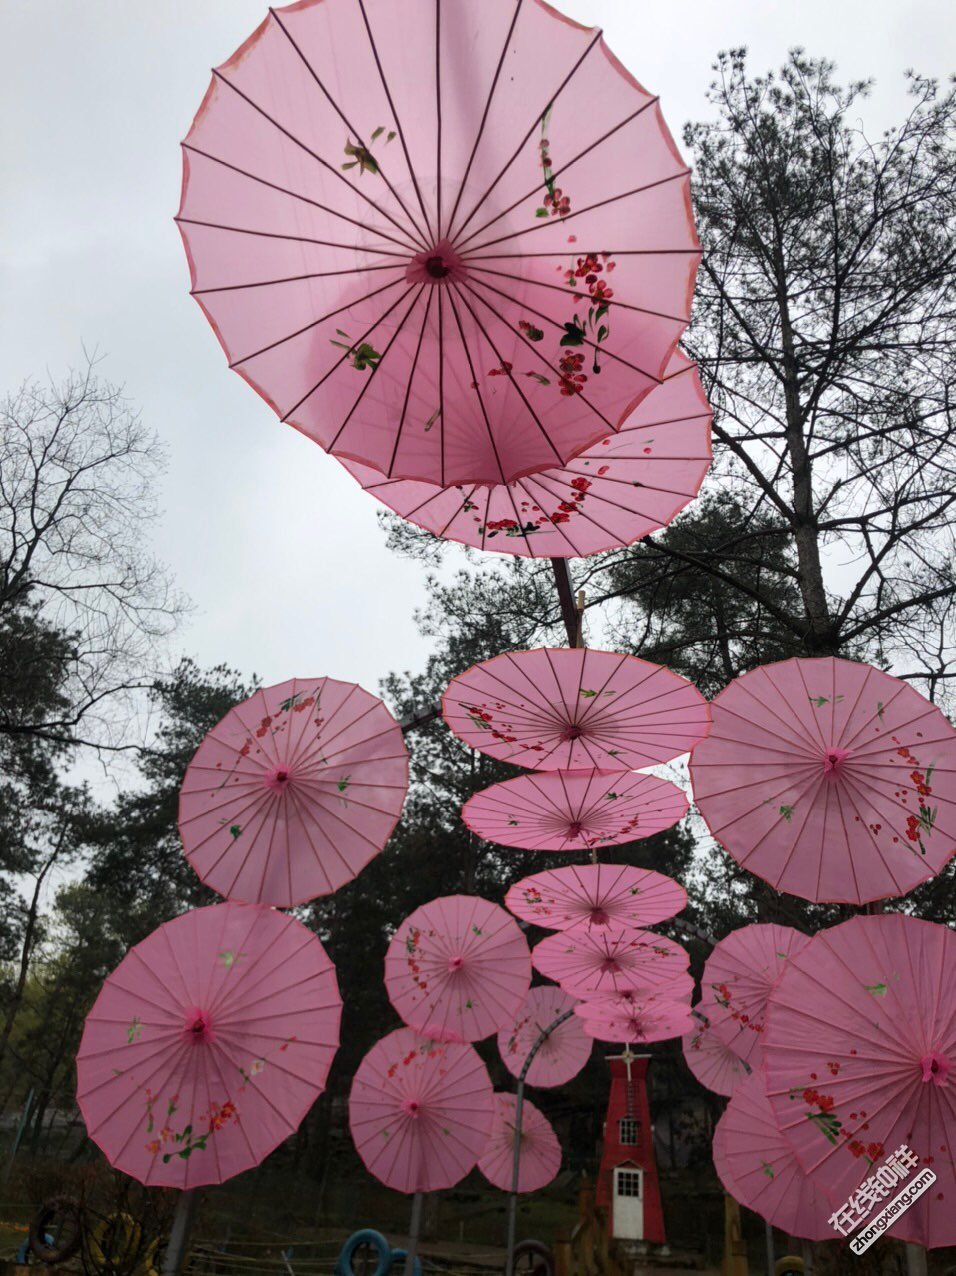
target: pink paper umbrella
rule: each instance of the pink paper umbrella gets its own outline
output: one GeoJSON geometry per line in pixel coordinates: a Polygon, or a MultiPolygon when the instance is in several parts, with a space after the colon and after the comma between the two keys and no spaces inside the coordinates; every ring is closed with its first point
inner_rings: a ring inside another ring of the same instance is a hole
{"type": "Polygon", "coordinates": [[[684,1057],[692,1073],[705,1088],[726,1096],[731,1095],[739,1084],[750,1074],[750,1067],[720,1039],[715,1035],[708,1022],[698,1011],[694,1028],[682,1038],[682,1046],[684,1057]]]}
{"type": "Polygon", "coordinates": [[[317,937],[294,919],[264,907],[229,902],[195,910],[163,925],[130,951],[106,981],[87,1019],[77,1058],[77,1098],[89,1133],[113,1166],[146,1184],[185,1189],[221,1182],[256,1165],[295,1130],[324,1086],[337,1047],[341,1006],[334,969],[317,937]]]}
{"type": "Polygon", "coordinates": [[[580,997],[629,989],[647,991],[667,982],[686,970],[690,959],[687,950],[672,940],[649,931],[613,928],[599,930],[568,931],[545,938],[533,950],[534,965],[543,974],[555,980],[574,995],[580,997]]]}
{"type": "Polygon", "coordinates": [[[524,477],[511,484],[441,486],[409,480],[389,479],[369,466],[346,460],[344,465],[365,490],[402,517],[440,537],[485,550],[530,557],[582,557],[629,545],[668,524],[698,492],[711,460],[710,410],[693,363],[675,350],[662,385],[652,390],[626,419],[619,434],[603,439],[561,469],[549,469],[524,477]]]}
{"type": "Polygon", "coordinates": [[[385,963],[385,981],[390,1000],[404,1022],[427,1036],[442,1040],[473,1041],[484,1039],[512,1021],[526,998],[532,973],[527,941],[513,918],[502,908],[478,897],[460,895],[438,898],[416,909],[398,928],[388,947],[385,963]]]}
{"type": "MultiPolygon", "coordinates": [[[[558,987],[548,984],[531,988],[513,1024],[501,1029],[498,1035],[498,1047],[501,1058],[512,1075],[519,1076],[532,1049],[546,1030],[575,1006],[575,999],[558,987]]],[[[527,1084],[542,1088],[564,1085],[580,1072],[590,1057],[593,1043],[584,1033],[578,1020],[572,1016],[564,1019],[547,1037],[537,1050],[526,1075],[527,1084]]]]}
{"type": "Polygon", "coordinates": [[[442,707],[446,724],[466,745],[496,758],[536,770],[608,768],[625,771],[668,761],[691,749],[709,730],[709,705],[692,684],[662,666],[619,653],[582,649],[544,648],[500,655],[454,678],[443,696],[442,707]]]}
{"type": "Polygon", "coordinates": [[[731,683],[713,702],[714,726],[708,740],[696,748],[690,765],[695,799],[713,834],[741,865],[770,882],[775,888],[810,900],[859,903],[906,893],[942,869],[956,847],[956,733],[937,708],[906,683],[867,665],[835,658],[795,659],[754,669],[731,683]]]}
{"type": "Polygon", "coordinates": [[[547,871],[519,880],[510,887],[505,899],[506,906],[518,917],[539,926],[556,930],[644,928],[674,916],[686,906],[686,893],[679,883],[660,873],[631,866],[602,864],[565,867],[547,871]]]}
{"type": "MultiPolygon", "coordinates": [[[[518,1192],[538,1191],[552,1181],[560,1169],[562,1156],[560,1144],[551,1124],[535,1106],[523,1099],[519,1155],[518,1192]]],[[[511,1093],[496,1093],[494,1122],[486,1147],[478,1163],[481,1172],[492,1185],[504,1191],[512,1191],[516,1100],[511,1093]]]]}
{"type": "Polygon", "coordinates": [[[836,1234],[828,1220],[833,1206],[799,1166],[793,1149],[781,1133],[766,1093],[764,1075],[757,1070],[737,1086],[715,1130],[713,1142],[713,1153],[715,1168],[725,1188],[736,1200],[791,1236],[811,1240],[833,1240],[836,1234]]]}
{"type": "Polygon", "coordinates": [[[486,1146],[494,1118],[494,1094],[485,1066],[472,1046],[463,1043],[437,1042],[424,1039],[412,1029],[400,1028],[380,1040],[365,1056],[355,1073],[349,1100],[349,1121],[355,1146],[369,1171],[388,1187],[409,1194],[453,1187],[473,1169],[486,1146]]]}
{"type": "Polygon", "coordinates": [[[603,1013],[599,1003],[584,1003],[582,1017],[584,1032],[601,1041],[630,1044],[666,1040],[683,1035],[693,1026],[690,1005],[665,998],[648,998],[636,1001],[611,1013],[603,1013]],[[594,1014],[583,1013],[590,1009],[594,1014]]]}
{"type": "Polygon", "coordinates": [[[791,928],[772,924],[757,924],[743,927],[731,933],[715,945],[705,965],[701,981],[702,992],[701,1009],[706,1015],[715,1035],[753,1068],[759,1066],[765,1030],[768,998],[788,959],[807,942],[807,937],[791,928]]]}
{"type": "Polygon", "coordinates": [[[648,837],[674,825],[688,812],[688,802],[681,788],[659,777],[631,772],[590,770],[531,773],[489,787],[472,796],[462,808],[462,817],[467,826],[481,838],[504,845],[544,851],[577,852],[648,837]]]}
{"type": "Polygon", "coordinates": [[[179,827],[186,854],[202,881],[226,897],[287,907],[338,890],[383,849],[398,820],[407,788],[408,760],[401,729],[381,700],[357,686],[328,678],[295,679],[261,690],[233,709],[207,735],[187,769],[180,796],[179,827]]]}
{"type": "Polygon", "coordinates": [[[699,252],[689,197],[689,173],[663,122],[656,99],[619,65],[597,31],[581,27],[540,1],[487,0],[478,29],[472,3],[424,0],[314,0],[274,11],[230,59],[217,69],[185,142],[183,193],[178,219],[189,261],[192,287],[230,362],[282,418],[335,454],[364,462],[386,475],[438,484],[504,482],[549,466],[564,466],[583,449],[621,429],[634,405],[663,379],[671,354],[687,322],[699,252]]]}
{"type": "Polygon", "coordinates": [[[781,1131],[793,1147],[803,1168],[837,1205],[836,1218],[844,1231],[851,1231],[916,1178],[916,1162],[934,1172],[937,1181],[892,1224],[891,1235],[932,1248],[956,1244],[956,1174],[953,1161],[956,1126],[956,933],[946,927],[906,915],[859,916],[818,934],[790,958],[770,998],[764,1053],[770,1100],[781,1131]]]}
{"type": "Polygon", "coordinates": [[[684,1003],[688,1008],[696,986],[692,976],[687,970],[675,975],[666,982],[647,989],[624,989],[614,992],[605,992],[587,995],[574,1006],[575,1014],[582,1018],[611,1018],[620,1014],[629,1014],[634,1008],[647,1002],[684,1003]]]}

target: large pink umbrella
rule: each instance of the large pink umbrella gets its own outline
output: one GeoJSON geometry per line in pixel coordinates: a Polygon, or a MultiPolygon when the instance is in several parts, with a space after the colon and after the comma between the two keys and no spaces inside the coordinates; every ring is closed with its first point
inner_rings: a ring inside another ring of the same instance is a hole
{"type": "Polygon", "coordinates": [[[540,1045],[527,1071],[526,1080],[529,1085],[546,1088],[564,1085],[580,1072],[592,1053],[592,1042],[584,1033],[579,1022],[574,1016],[564,1017],[575,1005],[575,999],[554,984],[532,987],[513,1023],[501,1029],[498,1035],[498,1047],[501,1058],[512,1075],[519,1076],[532,1049],[542,1036],[558,1019],[562,1019],[540,1045]]]}
{"type": "Polygon", "coordinates": [[[672,356],[662,385],[653,389],[629,415],[618,434],[601,440],[561,469],[547,469],[519,479],[512,484],[440,486],[436,484],[389,478],[367,465],[345,459],[344,465],[364,489],[399,515],[440,537],[484,550],[538,558],[584,556],[627,545],[667,525],[697,493],[711,461],[710,427],[711,413],[694,364],[677,349],[672,356]]]}
{"type": "Polygon", "coordinates": [[[355,1072],[349,1099],[349,1121],[355,1146],[369,1171],[389,1188],[410,1194],[453,1187],[474,1168],[491,1134],[495,1108],[493,1089],[484,1065],[472,1045],[429,1041],[407,1027],[389,1033],[370,1049],[355,1072]]]}
{"type": "Polygon", "coordinates": [[[870,666],[830,657],[790,660],[754,669],[732,682],[713,702],[714,726],[707,740],[695,748],[690,768],[695,799],[712,833],[739,863],[779,889],[811,900],[858,903],[904,894],[942,869],[956,847],[956,733],[940,711],[908,684],[870,666]]]}
{"type": "Polygon", "coordinates": [[[403,1021],[426,1036],[442,1040],[475,1041],[485,1038],[511,1022],[526,998],[531,978],[530,954],[526,940],[514,919],[502,908],[478,897],[460,895],[438,898],[416,909],[397,929],[388,947],[385,962],[385,981],[390,999],[403,1021]]]}
{"type": "Polygon", "coordinates": [[[662,666],[619,653],[576,648],[543,648],[500,655],[473,667],[452,680],[442,699],[443,717],[450,728],[466,745],[496,758],[536,770],[603,768],[629,770],[668,761],[691,749],[709,730],[709,705],[692,684],[662,666]]]}
{"type": "Polygon", "coordinates": [[[533,950],[534,965],[543,974],[555,980],[577,997],[629,989],[647,991],[667,982],[686,970],[690,959],[687,950],[672,940],[649,931],[614,928],[568,931],[546,937],[533,950]]]}
{"type": "Polygon", "coordinates": [[[602,1041],[629,1044],[667,1040],[684,1034],[692,1027],[693,1021],[689,1004],[662,998],[648,998],[634,1001],[630,1006],[622,1007],[611,1013],[602,1013],[599,1005],[584,1005],[596,1013],[582,1015],[583,1028],[588,1035],[602,1041]]]}
{"type": "Polygon", "coordinates": [[[510,887],[505,898],[506,906],[521,919],[549,929],[566,930],[613,928],[645,928],[674,916],[686,906],[686,893],[680,884],[660,873],[627,865],[601,864],[568,866],[523,878],[510,887]]]}
{"type": "Polygon", "coordinates": [[[355,685],[328,678],[294,679],[260,690],[230,711],[204,739],[188,767],[180,793],[179,827],[186,854],[202,880],[225,897],[286,907],[335,891],[351,879],[383,848],[398,821],[408,784],[408,760],[401,729],[382,701],[355,685]]]}
{"type": "Polygon", "coordinates": [[[735,930],[715,945],[705,964],[701,981],[702,995],[700,1008],[706,1014],[714,1034],[754,1068],[760,1063],[762,1042],[766,1029],[767,1001],[788,959],[807,942],[807,937],[791,928],[774,924],[754,924],[735,930]]]}
{"type": "Polygon", "coordinates": [[[766,1093],[764,1075],[758,1070],[738,1084],[714,1132],[713,1153],[715,1167],[726,1191],[739,1202],[791,1236],[811,1240],[833,1240],[837,1235],[829,1221],[833,1206],[800,1167],[792,1148],[780,1131],[766,1093]]]}
{"type": "Polygon", "coordinates": [[[501,482],[568,461],[589,445],[620,430],[635,403],[660,382],[687,321],[699,251],[689,199],[689,175],[652,96],[615,60],[596,30],[581,27],[540,1],[487,0],[478,25],[473,4],[424,0],[313,0],[271,12],[256,32],[217,69],[185,142],[183,193],[178,219],[189,261],[192,287],[230,362],[280,416],[334,454],[362,461],[385,474],[436,483],[501,482]]]}
{"type": "MultiPolygon", "coordinates": [[[[562,1156],[560,1143],[550,1123],[532,1103],[525,1099],[522,1104],[517,1191],[522,1192],[536,1191],[550,1183],[560,1170],[562,1156]]],[[[506,1191],[512,1191],[516,1111],[516,1097],[509,1093],[495,1093],[495,1116],[490,1136],[478,1164],[480,1171],[492,1185],[506,1191]]]]}
{"type": "Polygon", "coordinates": [[[467,826],[483,839],[509,846],[545,851],[569,852],[596,851],[597,847],[637,840],[671,827],[686,815],[689,805],[681,788],[656,776],[631,772],[590,770],[531,773],[490,786],[472,796],[462,808],[462,817],[467,826]]]}
{"type": "Polygon", "coordinates": [[[132,949],[106,981],[87,1018],[77,1058],[77,1099],[90,1135],[114,1166],[145,1184],[186,1189],[223,1181],[256,1165],[295,1130],[322,1089],[337,1048],[341,1006],[334,969],[319,940],[296,920],[265,907],[231,902],[195,910],[166,923],[132,949]]]}
{"type": "Polygon", "coordinates": [[[697,1080],[707,1089],[726,1096],[731,1095],[739,1084],[750,1074],[750,1067],[719,1038],[714,1033],[706,1019],[698,1011],[694,1027],[682,1038],[682,1047],[685,1060],[697,1080]]]}
{"type": "MultiPolygon", "coordinates": [[[[949,927],[898,914],[859,916],[818,934],[791,957],[771,995],[764,1050],[769,1098],[782,1133],[792,1145],[803,1170],[841,1207],[889,1161],[900,1165],[902,1147],[935,1173],[937,1181],[892,1224],[892,1235],[933,1248],[956,1244],[956,1173],[953,1162],[956,1126],[956,934],[949,927]]],[[[914,1176],[906,1170],[882,1192],[885,1204],[914,1176]]],[[[880,1180],[867,1208],[878,1214],[880,1180]]]]}

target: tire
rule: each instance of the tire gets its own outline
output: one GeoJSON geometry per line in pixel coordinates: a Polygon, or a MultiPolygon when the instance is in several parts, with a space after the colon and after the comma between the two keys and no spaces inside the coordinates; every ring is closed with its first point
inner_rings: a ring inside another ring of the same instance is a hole
{"type": "Polygon", "coordinates": [[[804,1263],[801,1257],[793,1255],[788,1255],[776,1260],[774,1267],[774,1276],[801,1276],[804,1271],[804,1263]]]}
{"type": "MultiPolygon", "coordinates": [[[[392,1276],[405,1276],[406,1267],[407,1251],[403,1249],[393,1249],[391,1252],[391,1266],[392,1276]]],[[[420,1258],[416,1255],[413,1266],[413,1276],[422,1276],[422,1266],[420,1258]]]]}
{"type": "Polygon", "coordinates": [[[514,1251],[514,1260],[513,1265],[516,1271],[523,1262],[521,1270],[529,1276],[554,1276],[553,1258],[550,1249],[542,1243],[534,1240],[525,1240],[516,1244],[514,1251]]]}
{"type": "Polygon", "coordinates": [[[69,1196],[54,1196],[43,1204],[31,1223],[29,1233],[29,1247],[35,1257],[50,1266],[65,1262],[72,1258],[80,1249],[83,1231],[83,1217],[81,1205],[77,1199],[69,1196]],[[61,1234],[65,1223],[66,1227],[65,1235],[61,1234]],[[50,1237],[55,1237],[51,1244],[50,1237]]]}
{"type": "Polygon", "coordinates": [[[362,1229],[348,1238],[339,1255],[335,1268],[336,1276],[354,1276],[352,1261],[357,1251],[365,1245],[377,1250],[378,1260],[373,1276],[388,1276],[392,1261],[392,1251],[388,1241],[382,1234],[372,1229],[362,1229]]]}

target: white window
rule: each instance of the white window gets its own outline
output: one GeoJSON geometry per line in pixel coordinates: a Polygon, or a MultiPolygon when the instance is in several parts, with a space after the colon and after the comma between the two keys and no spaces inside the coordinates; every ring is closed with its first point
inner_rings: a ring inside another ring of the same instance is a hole
{"type": "Polygon", "coordinates": [[[618,1169],[616,1175],[616,1192],[619,1197],[641,1198],[641,1171],[618,1169]]]}
{"type": "Polygon", "coordinates": [[[618,1120],[618,1137],[620,1145],[629,1145],[634,1146],[639,1143],[639,1123],[637,1119],[632,1117],[625,1117],[618,1120]]]}

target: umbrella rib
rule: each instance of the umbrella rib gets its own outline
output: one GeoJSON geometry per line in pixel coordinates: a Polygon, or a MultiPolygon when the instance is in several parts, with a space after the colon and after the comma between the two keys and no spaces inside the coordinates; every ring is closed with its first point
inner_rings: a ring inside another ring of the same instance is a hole
{"type": "Polygon", "coordinates": [[[412,164],[400,118],[396,110],[384,72],[367,14],[364,0],[357,0],[383,89],[396,125],[408,169],[428,233],[433,234],[430,219],[426,210],[415,169],[412,164]]]}
{"type": "MultiPolygon", "coordinates": [[[[559,285],[540,280],[533,277],[517,275],[487,267],[473,266],[469,260],[468,265],[469,270],[491,275],[513,282],[525,284],[558,292],[570,300],[577,302],[585,299],[584,294],[567,285],[559,285]]],[[[657,311],[619,300],[615,289],[614,298],[607,303],[610,309],[618,308],[671,321],[680,324],[686,324],[686,317],[657,311]]]]}
{"type": "MultiPolygon", "coordinates": [[[[245,356],[230,362],[229,367],[234,369],[300,336],[304,333],[356,305],[364,303],[401,284],[405,280],[393,280],[363,296],[348,302],[313,320],[294,331],[245,356]]],[[[346,349],[326,375],[331,375],[348,358],[351,351],[346,349]]],[[[411,292],[410,287],[376,323],[367,331],[371,332],[380,320],[385,317],[411,292]]],[[[364,339],[364,335],[354,344],[358,345],[364,339]]]]}
{"type": "MultiPolygon", "coordinates": [[[[234,226],[181,216],[172,219],[179,225],[190,225],[251,236],[311,244],[350,251],[356,251],[357,245],[323,240],[301,235],[294,235],[234,226]]],[[[399,258],[403,263],[407,261],[407,252],[400,253],[377,247],[363,246],[361,251],[372,254],[399,258]]]]}
{"type": "Polygon", "coordinates": [[[427,326],[431,306],[434,296],[434,288],[429,288],[421,328],[410,369],[401,412],[391,457],[385,475],[390,477],[394,467],[404,428],[407,417],[409,401],[427,326]]]}
{"type": "MultiPolygon", "coordinates": [[[[483,297],[466,283],[463,287],[485,306],[490,310],[503,326],[514,332],[514,334],[537,358],[543,362],[550,372],[551,372],[560,380],[562,375],[542,353],[536,348],[535,344],[529,341],[521,331],[514,331],[508,323],[506,319],[483,297]]],[[[574,396],[586,405],[590,410],[598,416],[602,423],[606,425],[610,431],[616,432],[620,429],[620,425],[614,425],[583,393],[579,393],[574,396]]],[[[553,449],[558,457],[560,466],[563,470],[568,465],[573,458],[564,459],[553,449]]],[[[511,371],[508,371],[508,376],[524,401],[524,396],[517,384],[511,371]]],[[[474,312],[468,301],[464,303],[469,305],[469,310],[475,319],[475,322],[481,327],[480,322],[474,312]]],[[[485,333],[486,339],[490,340],[485,333]]],[[[484,327],[482,331],[484,334],[484,327]]]]}
{"type": "Polygon", "coordinates": [[[190,290],[190,295],[197,297],[206,295],[268,287],[316,279],[359,274],[363,275],[374,272],[386,270],[403,270],[402,264],[389,263],[383,265],[358,267],[340,270],[310,273],[259,281],[190,290]]]}
{"type": "MultiPolygon", "coordinates": [[[[289,419],[322,385],[331,376],[337,371],[348,358],[352,350],[361,345],[374,330],[400,305],[405,301],[413,290],[410,286],[382,315],[377,318],[353,344],[350,350],[345,351],[311,389],[279,419],[285,424],[289,419]]],[[[388,348],[371,369],[369,375],[364,381],[363,388],[345,421],[326,450],[331,451],[341,433],[374,377],[388,348]]],[[[389,342],[389,346],[401,328],[401,324],[389,342]]],[[[351,304],[339,308],[343,310],[351,308],[351,304]]],[[[412,302],[412,308],[417,300],[417,295],[412,302]]]]}
{"type": "Polygon", "coordinates": [[[522,8],[523,0],[517,1],[503,45],[468,160],[463,173],[458,192],[448,223],[448,238],[452,238],[452,231],[459,207],[487,121],[492,102],[519,14],[522,8]]]}
{"type": "MultiPolygon", "coordinates": [[[[241,168],[188,142],[182,142],[181,146],[186,150],[228,169],[258,184],[306,204],[352,225],[363,231],[368,231],[367,225],[359,220],[290,189],[283,187],[247,170],[241,168]]],[[[410,252],[415,252],[415,244],[410,245],[383,230],[375,230],[376,234],[385,239],[410,252]]]]}
{"type": "MultiPolygon", "coordinates": [[[[701,248],[674,248],[670,249],[601,249],[609,257],[675,255],[701,255],[701,248]]],[[[470,265],[476,261],[508,259],[554,258],[567,259],[570,252],[566,249],[559,251],[520,253],[495,253],[480,257],[469,253],[468,260],[470,265]]],[[[685,368],[672,375],[681,375],[691,370],[685,368]]]]}
{"type": "Polygon", "coordinates": [[[506,481],[499,453],[478,382],[478,375],[474,367],[470,351],[466,342],[460,316],[453,297],[449,294],[449,302],[456,325],[462,347],[471,375],[471,382],[476,394],[488,437],[502,483],[506,481]]]}
{"type": "Polygon", "coordinates": [[[440,288],[438,299],[438,368],[439,412],[440,472],[443,488],[445,484],[445,467],[446,463],[445,450],[446,439],[445,434],[444,366],[444,323],[442,290],[440,288]]]}
{"type": "MultiPolygon", "coordinates": [[[[346,176],[297,137],[254,101],[218,69],[214,69],[213,74],[220,82],[226,85],[279,132],[344,184],[352,194],[360,198],[404,235],[408,235],[408,228],[381,207],[363,191],[349,180],[346,176]]],[[[419,238],[418,244],[413,237],[408,247],[412,253],[421,248],[427,248],[427,244],[419,238]]]]}
{"type": "MultiPolygon", "coordinates": [[[[690,170],[685,168],[669,176],[648,184],[625,191],[574,211],[560,218],[562,226],[573,219],[620,201],[660,187],[679,179],[689,179],[690,170]]],[[[549,228],[551,224],[550,219],[548,222],[538,221],[533,225],[516,230],[490,241],[477,245],[475,251],[479,252],[489,247],[521,237],[527,234],[549,228]]]]}
{"type": "MultiPolygon", "coordinates": [[[[534,421],[541,435],[547,442],[549,447],[562,465],[564,461],[541,420],[527,399],[517,382],[510,368],[507,368],[507,377],[534,421]]],[[[456,285],[452,284],[452,288],[465,306],[494,355],[498,360],[500,366],[505,367],[505,363],[500,352],[465,295],[456,285]]]]}
{"type": "MultiPolygon", "coordinates": [[[[659,101],[659,96],[654,96],[588,146],[584,148],[562,166],[551,173],[552,179],[556,181],[559,176],[569,170],[581,159],[591,153],[616,133],[625,127],[659,101]]],[[[528,191],[505,209],[484,223],[456,245],[460,251],[467,243],[503,217],[515,209],[526,200],[530,199],[542,187],[539,181],[528,191]]]]}
{"type": "Polygon", "coordinates": [[[600,28],[553,94],[549,98],[544,110],[537,114],[528,130],[511,157],[474,205],[471,211],[456,232],[456,236],[459,237],[485,203],[492,192],[510,168],[548,111],[553,108],[554,104],[575,75],[594,47],[601,41],[602,33],[600,28]]]}
{"type": "MultiPolygon", "coordinates": [[[[312,78],[336,113],[346,126],[350,135],[354,134],[359,145],[365,150],[370,150],[362,135],[351,123],[332,96],[310,62],[305,57],[298,44],[284,25],[277,10],[270,6],[269,12],[286,37],[312,78]]],[[[401,197],[388,178],[380,161],[376,160],[377,170],[394,198],[402,209],[419,239],[423,248],[427,248],[427,235],[417,222],[401,197]]]]}
{"type": "Polygon", "coordinates": [[[437,181],[436,190],[437,212],[437,241],[442,239],[442,119],[441,84],[441,0],[435,0],[435,68],[436,90],[436,159],[437,181]]]}
{"type": "MultiPolygon", "coordinates": [[[[659,385],[665,383],[663,378],[642,368],[604,346],[600,346],[594,341],[586,337],[582,339],[582,344],[627,367],[659,385]]],[[[562,331],[565,326],[546,313],[527,303],[521,308],[562,331]]],[[[476,278],[471,274],[472,284],[494,293],[507,301],[514,301],[509,294],[482,279],[476,278]]]]}

